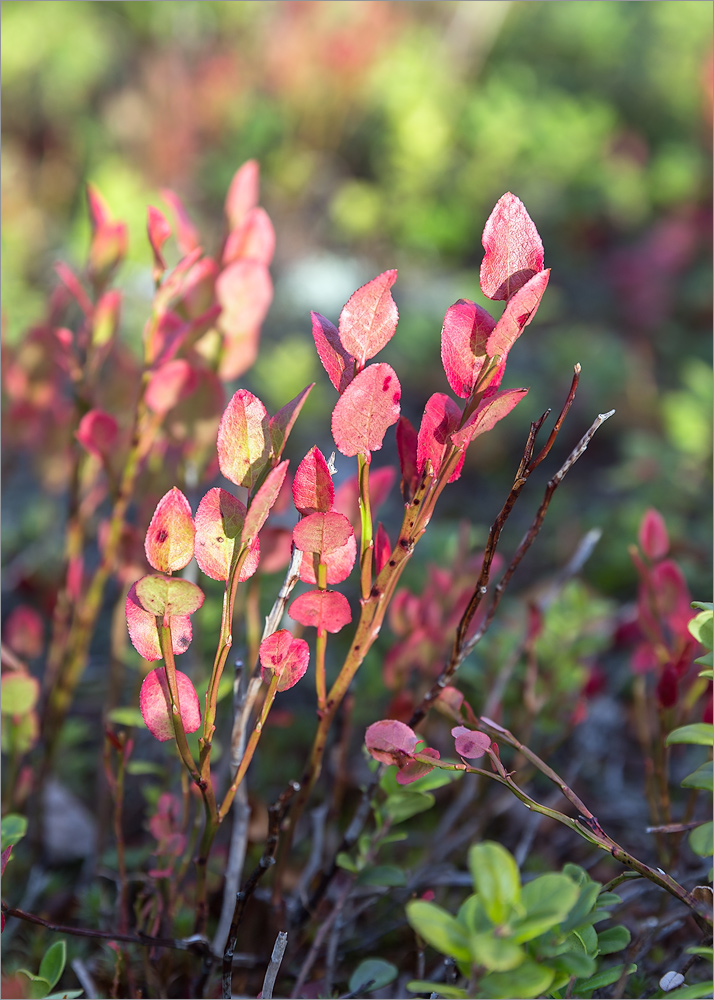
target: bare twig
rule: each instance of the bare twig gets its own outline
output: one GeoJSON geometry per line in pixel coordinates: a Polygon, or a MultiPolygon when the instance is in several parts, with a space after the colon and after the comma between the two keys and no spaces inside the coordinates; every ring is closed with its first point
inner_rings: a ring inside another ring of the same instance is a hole
{"type": "Polygon", "coordinates": [[[277,936],[268,966],[265,975],[261,995],[264,1000],[272,1000],[273,995],[273,991],[279,970],[287,945],[287,932],[281,930],[277,936]]]}

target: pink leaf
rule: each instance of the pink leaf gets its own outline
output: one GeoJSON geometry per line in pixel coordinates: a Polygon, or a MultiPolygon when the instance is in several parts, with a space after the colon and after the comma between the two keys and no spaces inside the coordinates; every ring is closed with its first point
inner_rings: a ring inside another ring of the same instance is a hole
{"type": "Polygon", "coordinates": [[[152,567],[163,573],[174,572],[185,567],[193,556],[195,531],[190,505],[184,494],[175,487],[159,501],[145,536],[145,550],[148,561],[152,567]]]}
{"type": "MultiPolygon", "coordinates": [[[[396,776],[396,780],[399,785],[404,785],[409,784],[430,773],[435,766],[419,760],[413,760],[402,764],[396,776]]],[[[440,759],[440,754],[437,750],[427,747],[418,752],[437,761],[440,759]]]]}
{"type": "Polygon", "coordinates": [[[269,421],[270,436],[273,454],[275,459],[279,459],[293,427],[308,396],[316,383],[311,383],[292,400],[280,409],[269,421]]]}
{"type": "Polygon", "coordinates": [[[97,303],[92,316],[92,345],[97,348],[109,343],[116,335],[119,326],[122,298],[121,291],[113,289],[103,294],[97,303]]]}
{"type": "Polygon", "coordinates": [[[412,755],[419,741],[417,736],[409,726],[399,720],[381,720],[369,726],[365,735],[365,745],[371,756],[383,763],[390,764],[402,764],[406,758],[412,755]]]}
{"type": "Polygon", "coordinates": [[[299,465],[294,478],[292,488],[293,500],[296,508],[300,514],[306,515],[318,512],[329,512],[333,505],[335,493],[331,475],[326,461],[321,451],[315,446],[308,453],[299,465]]]}
{"type": "Polygon", "coordinates": [[[460,299],[447,310],[441,334],[441,354],[443,366],[450,386],[458,397],[467,398],[472,394],[484,366],[487,361],[486,349],[489,336],[496,325],[496,321],[485,309],[471,301],[460,299]]]}
{"type": "MultiPolygon", "coordinates": [[[[143,608],[136,593],[136,583],[130,588],[126,601],[126,615],[129,634],[133,645],[143,658],[150,661],[160,660],[162,657],[155,615],[143,608]]],[[[192,639],[192,627],[188,614],[171,617],[172,647],[174,654],[184,653],[188,648],[192,639]]]]}
{"type": "Polygon", "coordinates": [[[439,711],[457,721],[461,721],[461,710],[464,700],[464,694],[457,689],[451,686],[446,686],[440,692],[433,706],[439,711]]]}
{"type": "MultiPolygon", "coordinates": [[[[169,689],[165,668],[161,667],[151,671],[143,681],[140,694],[140,710],[146,726],[157,740],[164,742],[175,738],[169,689]]],[[[185,733],[193,733],[199,728],[201,720],[198,696],[190,679],[185,673],[176,670],[176,682],[181,719],[185,733]]]]}
{"type": "Polygon", "coordinates": [[[290,617],[307,627],[316,627],[319,636],[325,631],[336,633],[352,620],[351,612],[348,601],[341,593],[330,590],[312,590],[300,596],[293,601],[288,610],[290,617]]]}
{"type": "Polygon", "coordinates": [[[352,526],[345,516],[336,512],[318,513],[305,516],[298,522],[293,531],[293,539],[296,547],[304,552],[315,553],[321,557],[344,546],[350,537],[354,535],[352,526]]]}
{"type": "Polygon", "coordinates": [[[380,450],[387,428],[396,422],[400,413],[401,388],[395,372],[387,363],[377,363],[364,369],[350,383],[334,408],[331,422],[333,437],[340,452],[348,457],[380,450]]]}
{"type": "Polygon", "coordinates": [[[355,358],[360,369],[364,366],[365,362],[377,354],[388,342],[395,333],[398,321],[398,311],[390,290],[397,278],[397,270],[388,270],[359,288],[350,298],[341,313],[339,323],[339,338],[344,349],[355,358]]]}
{"type": "Polygon", "coordinates": [[[200,244],[200,237],[180,197],[173,191],[169,189],[161,189],[161,195],[165,202],[170,205],[176,220],[176,227],[177,243],[182,254],[187,255],[196,249],[200,244]]]}
{"type": "Polygon", "coordinates": [[[155,278],[160,276],[166,268],[166,263],[163,257],[162,250],[163,245],[171,235],[171,228],[168,221],[161,211],[150,205],[147,211],[147,231],[154,258],[154,272],[155,278]]]}
{"type": "Polygon", "coordinates": [[[337,328],[327,319],[316,312],[311,312],[313,336],[318,355],[334,387],[342,394],[354,377],[355,371],[355,359],[342,345],[337,328]]]}
{"type": "Polygon", "coordinates": [[[374,562],[376,574],[379,574],[389,560],[391,554],[392,548],[387,532],[382,523],[379,522],[375,536],[374,547],[374,562]]]}
{"type": "Polygon", "coordinates": [[[11,853],[13,845],[10,845],[2,851],[0,858],[0,876],[4,874],[5,868],[10,858],[11,853]]]}
{"type": "Polygon", "coordinates": [[[258,261],[267,267],[271,263],[275,248],[275,232],[271,221],[266,211],[258,206],[250,210],[240,225],[231,231],[226,241],[222,257],[223,266],[239,259],[250,259],[258,261]]]}
{"type": "Polygon", "coordinates": [[[248,212],[258,204],[259,192],[259,165],[257,160],[252,159],[245,162],[235,173],[231,181],[225,201],[225,210],[229,225],[232,230],[239,226],[244,220],[248,212]]]}
{"type": "Polygon", "coordinates": [[[257,480],[269,459],[270,449],[269,421],[267,412],[261,401],[247,390],[241,389],[235,393],[224,412],[219,426],[217,442],[219,465],[222,474],[233,483],[251,488],[257,480]]]}
{"type": "Polygon", "coordinates": [[[225,341],[219,363],[218,374],[224,382],[231,381],[240,377],[254,365],[258,355],[260,336],[260,327],[249,330],[243,331],[236,335],[230,335],[225,341]]]}
{"type": "Polygon", "coordinates": [[[276,573],[285,569],[290,561],[292,549],[292,533],[288,528],[267,525],[260,534],[261,558],[261,569],[264,574],[276,573]]]}
{"type": "Polygon", "coordinates": [[[44,620],[37,610],[28,605],[22,604],[15,607],[8,616],[3,627],[3,641],[19,656],[31,659],[39,655],[42,651],[44,640],[44,620]]]}
{"type": "Polygon", "coordinates": [[[149,409],[158,414],[166,414],[172,409],[183,399],[191,395],[198,385],[198,375],[190,363],[184,359],[174,359],[163,364],[152,373],[146,391],[145,399],[149,409]]]}
{"type": "Polygon", "coordinates": [[[466,447],[476,437],[490,430],[520,402],[528,391],[527,387],[514,389],[487,392],[478,408],[471,416],[463,427],[451,436],[452,442],[458,447],[466,447]]]}
{"type": "Polygon", "coordinates": [[[667,553],[669,549],[669,538],[663,517],[657,510],[650,508],[645,513],[639,529],[638,538],[641,549],[648,559],[655,561],[662,559],[667,553]]]}
{"type": "MultiPolygon", "coordinates": [[[[195,553],[198,565],[205,574],[213,579],[225,581],[228,579],[236,545],[240,545],[240,539],[246,517],[246,507],[231,494],[219,488],[213,488],[202,498],[197,511],[195,521],[196,526],[195,553]]],[[[245,560],[239,575],[241,582],[253,575],[257,567],[260,556],[259,541],[256,539],[245,560]]]]}
{"type": "Polygon", "coordinates": [[[417,457],[418,437],[416,429],[406,417],[400,416],[396,429],[396,440],[402,478],[401,483],[402,495],[408,503],[413,496],[417,486],[418,475],[417,468],[417,457]]]}
{"type": "MultiPolygon", "coordinates": [[[[353,532],[345,544],[327,553],[323,553],[322,560],[326,566],[326,583],[333,585],[343,581],[350,575],[356,559],[356,538],[353,532]]],[[[317,580],[315,566],[315,561],[319,556],[310,557],[307,553],[302,560],[300,570],[300,579],[304,582],[316,586],[317,580]]]]}
{"type": "Polygon", "coordinates": [[[535,274],[543,270],[544,251],[540,237],[523,203],[509,191],[499,199],[484,228],[482,241],[485,251],[480,273],[480,284],[484,295],[493,300],[507,300],[513,295],[535,274]]]}
{"type": "Polygon", "coordinates": [[[105,460],[110,455],[117,439],[118,431],[118,425],[116,419],[110,414],[98,409],[93,409],[84,414],[79,423],[76,433],[76,438],[87,452],[105,460]]]}
{"type": "Polygon", "coordinates": [[[263,640],[260,645],[259,654],[261,665],[261,679],[268,684],[276,673],[279,677],[277,691],[284,691],[294,686],[305,674],[309,660],[309,648],[304,639],[295,639],[290,632],[283,629],[273,633],[263,640]]]}
{"type": "Polygon", "coordinates": [[[469,759],[480,758],[491,745],[491,739],[482,732],[471,730],[463,726],[456,726],[451,731],[451,735],[455,737],[455,748],[457,753],[461,756],[469,759]]]}
{"type": "Polygon", "coordinates": [[[510,300],[488,339],[486,352],[490,358],[499,355],[504,361],[512,345],[534,317],[550,276],[550,269],[538,273],[527,282],[510,300]]]}
{"type": "MultiPolygon", "coordinates": [[[[439,472],[442,462],[451,443],[451,435],[457,430],[461,417],[461,411],[455,402],[449,397],[437,392],[427,401],[419,430],[417,446],[417,472],[422,473],[425,467],[426,461],[430,459],[435,475],[439,472]]],[[[453,481],[459,477],[463,463],[463,456],[449,480],[453,481]]]]}
{"type": "Polygon", "coordinates": [[[285,460],[272,469],[250,503],[243,530],[242,539],[243,543],[250,544],[255,539],[263,526],[273,505],[278,497],[286,475],[289,461],[285,460]]]}
{"type": "Polygon", "coordinates": [[[217,299],[222,308],[219,324],[220,329],[230,338],[236,337],[260,327],[267,313],[273,297],[273,286],[268,269],[263,263],[250,259],[240,259],[229,264],[218,276],[215,287],[217,299]]]}
{"type": "Polygon", "coordinates": [[[87,184],[86,191],[91,227],[93,233],[104,227],[112,222],[112,217],[109,209],[108,204],[97,188],[92,184],[87,184]]]}

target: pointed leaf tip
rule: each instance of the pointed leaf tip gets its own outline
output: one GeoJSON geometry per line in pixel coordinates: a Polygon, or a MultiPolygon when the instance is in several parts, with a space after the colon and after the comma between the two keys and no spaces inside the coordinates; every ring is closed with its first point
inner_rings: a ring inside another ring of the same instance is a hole
{"type": "Polygon", "coordinates": [[[544,251],[540,236],[523,203],[514,195],[509,192],[500,198],[485,225],[482,240],[485,253],[480,272],[480,282],[483,293],[490,299],[507,301],[529,280],[537,273],[543,270],[544,251]]]}
{"type": "Polygon", "coordinates": [[[334,502],[335,492],[330,472],[324,456],[315,445],[308,453],[297,468],[292,486],[292,493],[295,506],[300,514],[306,515],[318,512],[327,512],[331,510],[334,502]]]}
{"type": "Polygon", "coordinates": [[[313,337],[318,355],[335,389],[342,394],[354,377],[356,360],[342,344],[337,328],[325,317],[315,311],[311,312],[313,337]]]}
{"type": "Polygon", "coordinates": [[[450,386],[457,396],[464,398],[470,397],[478,381],[481,372],[487,361],[487,345],[489,337],[496,324],[495,319],[484,309],[472,301],[460,299],[446,311],[441,334],[441,354],[443,366],[450,386]]]}
{"type": "Polygon", "coordinates": [[[262,402],[248,390],[240,389],[234,395],[223,413],[218,430],[217,445],[219,466],[223,475],[233,483],[252,488],[268,461],[271,448],[268,413],[262,402]]]}
{"type": "Polygon", "coordinates": [[[341,313],[339,323],[339,338],[343,346],[356,360],[360,368],[383,348],[395,333],[398,321],[398,311],[390,290],[397,278],[397,270],[390,270],[381,274],[358,289],[350,298],[341,313]]]}

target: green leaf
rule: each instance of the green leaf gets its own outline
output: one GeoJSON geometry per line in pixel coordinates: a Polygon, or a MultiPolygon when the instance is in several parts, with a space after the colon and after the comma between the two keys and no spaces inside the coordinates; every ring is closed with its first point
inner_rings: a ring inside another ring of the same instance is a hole
{"type": "Polygon", "coordinates": [[[31,973],[24,969],[19,969],[16,974],[26,977],[29,981],[27,996],[32,1000],[40,1000],[48,995],[51,988],[49,981],[43,977],[38,976],[31,973]]]}
{"type": "Polygon", "coordinates": [[[714,729],[711,723],[694,723],[677,728],[666,737],[666,745],[677,744],[681,743],[711,746],[714,741],[714,729]]]}
{"type": "Polygon", "coordinates": [[[572,932],[581,942],[586,953],[593,955],[597,954],[598,946],[598,935],[593,926],[586,926],[572,932]]]}
{"type": "MultiPolygon", "coordinates": [[[[711,650],[694,660],[694,664],[706,667],[710,667],[714,666],[714,654],[711,650]]],[[[713,674],[713,670],[703,670],[699,672],[698,676],[704,678],[712,679],[713,674]]]]}
{"type": "Polygon", "coordinates": [[[562,922],[574,907],[580,895],[579,887],[567,876],[559,873],[547,873],[525,884],[522,889],[521,902],[526,911],[523,917],[512,923],[514,939],[520,943],[529,941],[562,922]]]}
{"type": "Polygon", "coordinates": [[[422,900],[414,900],[406,904],[407,917],[411,926],[427,943],[446,956],[452,956],[458,961],[470,962],[471,958],[468,936],[462,924],[454,917],[436,904],[422,900]]]}
{"type": "Polygon", "coordinates": [[[445,1000],[467,1000],[467,994],[465,990],[440,983],[418,980],[414,980],[407,983],[407,988],[410,992],[435,994],[436,996],[445,998],[445,1000]]]}
{"type": "MultiPolygon", "coordinates": [[[[603,908],[607,908],[621,904],[622,900],[620,896],[613,892],[602,892],[598,898],[598,907],[603,908]]],[[[633,871],[631,877],[639,877],[633,871]]],[[[630,876],[628,871],[627,875],[630,876]]]]}
{"type": "Polygon", "coordinates": [[[402,870],[396,866],[392,865],[378,865],[360,872],[356,883],[362,885],[379,886],[402,887],[406,885],[406,879],[402,870]]]}
{"type": "Polygon", "coordinates": [[[143,718],[139,708],[128,706],[114,708],[109,713],[107,717],[109,721],[121,725],[132,727],[143,727],[143,718]]]}
{"type": "Polygon", "coordinates": [[[458,911],[457,918],[471,934],[478,934],[493,931],[493,925],[486,913],[483,903],[478,894],[471,894],[464,902],[458,911]]]}
{"type": "Polygon", "coordinates": [[[514,906],[518,906],[521,894],[520,875],[514,858],[506,849],[496,842],[488,841],[471,846],[468,855],[468,862],[475,890],[479,893],[486,911],[492,922],[498,924],[506,920],[514,906]]]}
{"type": "Polygon", "coordinates": [[[710,602],[692,602],[691,607],[699,609],[703,611],[714,611],[714,603],[710,602]]]}
{"type": "Polygon", "coordinates": [[[707,857],[712,856],[713,852],[712,836],[714,832],[713,823],[710,821],[697,827],[691,831],[688,838],[690,846],[694,852],[702,857],[707,857]]]}
{"type": "Polygon", "coordinates": [[[493,928],[490,932],[474,934],[470,936],[471,955],[474,963],[481,965],[491,971],[507,971],[516,968],[525,958],[525,951],[511,939],[503,937],[497,937],[493,928]]]}
{"type": "Polygon", "coordinates": [[[143,577],[135,585],[136,595],[142,607],[147,611],[156,616],[190,615],[203,605],[204,592],[196,585],[185,579],[154,574],[143,577]]]}
{"type": "Polygon", "coordinates": [[[710,609],[699,612],[697,616],[690,620],[687,627],[691,635],[707,649],[712,650],[714,643],[714,612],[710,609]]]}
{"type": "Polygon", "coordinates": [[[347,871],[354,873],[358,872],[359,870],[355,862],[347,852],[339,852],[336,858],[336,862],[337,866],[347,871]]]}
{"type": "Polygon", "coordinates": [[[424,793],[432,791],[449,784],[453,783],[463,777],[464,771],[449,771],[436,768],[424,776],[418,779],[418,791],[424,793]]]}
{"type": "Polygon", "coordinates": [[[126,766],[127,773],[138,776],[145,775],[154,775],[165,776],[166,771],[165,767],[148,761],[138,760],[130,760],[126,766]]]}
{"type": "Polygon", "coordinates": [[[49,994],[43,1000],[76,1000],[84,995],[84,991],[80,989],[78,990],[60,991],[55,993],[49,994]]]}
{"type": "Polygon", "coordinates": [[[706,947],[692,946],[685,950],[687,954],[695,955],[700,957],[707,958],[711,961],[714,959],[714,949],[710,946],[706,947]]]}
{"type": "Polygon", "coordinates": [[[685,777],[680,784],[684,787],[688,787],[706,790],[712,793],[713,787],[713,776],[712,761],[706,761],[693,772],[685,777]]]}
{"type": "Polygon", "coordinates": [[[634,973],[637,969],[636,964],[629,964],[626,968],[624,964],[619,964],[596,973],[587,979],[577,979],[573,987],[572,996],[580,996],[583,992],[591,993],[617,982],[623,974],[630,975],[634,973]]]}
{"type": "Polygon", "coordinates": [[[581,977],[591,976],[595,972],[597,965],[595,959],[582,951],[568,951],[558,955],[552,959],[552,963],[558,970],[567,974],[568,978],[572,976],[581,977]]]}
{"type": "Polygon", "coordinates": [[[350,992],[357,995],[383,988],[395,980],[398,974],[398,968],[391,963],[378,958],[370,958],[361,962],[350,978],[348,988],[350,992]]]}
{"type": "MultiPolygon", "coordinates": [[[[601,888],[601,884],[589,880],[585,883],[581,883],[580,893],[574,905],[568,913],[567,918],[562,924],[561,930],[566,933],[578,927],[582,923],[592,923],[588,918],[591,914],[601,888]]],[[[566,870],[569,866],[565,865],[564,873],[571,877],[566,870]]]]}
{"type": "Polygon", "coordinates": [[[40,964],[39,975],[49,981],[49,989],[54,987],[59,980],[64,970],[66,962],[66,942],[63,940],[59,940],[49,947],[40,964]]]}
{"type": "Polygon", "coordinates": [[[600,954],[611,954],[623,950],[629,944],[631,937],[629,930],[624,925],[617,925],[602,931],[598,932],[597,939],[598,948],[600,954]]]}
{"type": "Polygon", "coordinates": [[[546,991],[554,979],[555,973],[552,968],[537,963],[530,959],[526,959],[519,967],[507,972],[495,972],[488,974],[482,978],[479,985],[482,995],[498,1000],[510,1000],[517,997],[521,1000],[530,1000],[540,995],[546,991]]]}
{"type": "Polygon", "coordinates": [[[1,823],[1,848],[3,851],[9,846],[14,846],[25,836],[27,828],[27,820],[23,815],[9,813],[3,817],[1,823]]]}
{"type": "Polygon", "coordinates": [[[421,812],[428,810],[434,805],[435,800],[432,794],[413,791],[406,793],[395,793],[386,800],[383,807],[385,813],[391,817],[393,824],[398,824],[421,812]]]}
{"type": "Polygon", "coordinates": [[[699,998],[707,998],[712,996],[712,985],[711,980],[707,982],[701,982],[688,985],[682,986],[670,992],[666,993],[667,1000],[674,997],[674,1000],[699,1000],[699,998]]]}
{"type": "Polygon", "coordinates": [[[0,686],[2,694],[1,709],[3,715],[23,715],[33,710],[39,698],[40,688],[38,680],[28,674],[18,671],[3,674],[0,686]]]}

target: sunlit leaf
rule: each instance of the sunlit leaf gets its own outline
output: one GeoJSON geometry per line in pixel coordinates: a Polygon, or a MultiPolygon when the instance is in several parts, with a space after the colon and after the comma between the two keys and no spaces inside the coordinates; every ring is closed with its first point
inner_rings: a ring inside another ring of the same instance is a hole
{"type": "Polygon", "coordinates": [[[234,394],[224,412],[219,425],[217,444],[219,466],[223,475],[233,483],[251,488],[257,480],[269,459],[270,449],[269,421],[267,411],[261,401],[247,390],[241,389],[234,394]]]}
{"type": "MultiPolygon", "coordinates": [[[[143,681],[140,694],[140,710],[146,726],[157,740],[164,742],[175,737],[172,719],[172,712],[168,682],[165,669],[161,667],[151,671],[143,681]]],[[[201,720],[198,696],[190,679],[185,673],[177,670],[176,677],[180,714],[185,732],[190,733],[194,732],[199,728],[201,720]]]]}
{"type": "Polygon", "coordinates": [[[503,313],[489,337],[486,347],[487,355],[491,358],[499,355],[503,361],[514,343],[534,317],[548,282],[550,274],[550,268],[535,275],[509,300],[503,313]]]}
{"type": "Polygon", "coordinates": [[[471,395],[481,372],[488,359],[486,352],[488,339],[496,324],[496,320],[482,307],[469,300],[460,299],[447,310],[441,333],[441,354],[443,366],[450,386],[458,397],[467,398],[471,395]]]}
{"type": "MultiPolygon", "coordinates": [[[[125,610],[129,634],[133,645],[144,659],[154,661],[161,659],[162,655],[156,621],[156,616],[142,606],[136,592],[136,583],[130,589],[126,599],[125,610]]],[[[192,627],[189,615],[178,615],[171,618],[172,646],[174,654],[184,653],[188,648],[192,639],[192,627]]]]}
{"type": "Polygon", "coordinates": [[[331,552],[344,546],[350,537],[354,534],[352,526],[344,515],[334,512],[320,513],[318,512],[303,518],[297,523],[293,531],[293,539],[297,548],[304,552],[319,554],[321,558],[331,552]]]}
{"type": "Polygon", "coordinates": [[[341,313],[339,323],[339,337],[344,349],[355,358],[360,368],[383,348],[395,333],[398,321],[398,311],[390,290],[397,278],[397,270],[390,270],[381,274],[358,289],[350,298],[341,313]]]}
{"type": "Polygon", "coordinates": [[[269,427],[272,450],[275,459],[279,459],[292,429],[307,398],[315,383],[311,383],[292,400],[280,409],[269,421],[269,427]]]}
{"type": "Polygon", "coordinates": [[[481,289],[488,298],[496,300],[509,300],[526,282],[543,269],[544,252],[542,242],[535,226],[521,200],[509,192],[499,199],[484,227],[482,242],[485,252],[480,272],[481,289]]]}
{"type": "MultiPolygon", "coordinates": [[[[356,561],[356,537],[353,531],[344,545],[323,554],[321,560],[326,566],[326,582],[330,585],[334,585],[343,581],[348,577],[356,561]]],[[[314,558],[307,554],[303,556],[300,568],[300,578],[303,582],[313,585],[317,583],[314,558]]]]}
{"type": "Polygon", "coordinates": [[[469,418],[461,429],[452,434],[451,440],[458,447],[466,447],[476,437],[489,431],[515,407],[524,397],[528,393],[528,388],[516,388],[487,393],[478,408],[469,418]]]}
{"type": "Polygon", "coordinates": [[[298,512],[304,515],[320,512],[325,512],[331,511],[335,496],[335,492],[327,462],[319,449],[315,445],[307,454],[296,470],[292,486],[293,501],[298,512]]]}
{"type": "Polygon", "coordinates": [[[311,314],[313,335],[318,355],[333,385],[341,395],[352,380],[355,372],[355,359],[342,344],[337,328],[326,318],[313,310],[311,314]]]}
{"type": "MultiPolygon", "coordinates": [[[[233,558],[243,530],[246,512],[245,506],[231,494],[219,488],[212,488],[202,499],[197,510],[195,520],[196,527],[195,554],[199,566],[204,573],[213,579],[224,581],[228,579],[233,558]]],[[[256,538],[245,559],[239,575],[241,581],[248,579],[256,571],[260,556],[260,543],[256,538]]]]}
{"type": "Polygon", "coordinates": [[[386,429],[398,420],[400,412],[401,387],[393,369],[387,363],[377,363],[364,369],[350,382],[334,408],[331,421],[333,437],[338,449],[347,457],[363,454],[381,449],[386,429]]]}
{"type": "Polygon", "coordinates": [[[178,488],[173,487],[158,503],[145,536],[145,550],[148,562],[154,568],[163,573],[175,572],[186,566],[194,554],[195,528],[189,503],[186,497],[178,488]]]}
{"type": "Polygon", "coordinates": [[[252,159],[242,164],[235,173],[230,183],[225,201],[225,211],[230,228],[234,229],[241,225],[249,211],[258,204],[259,193],[260,171],[258,160],[252,159]]]}
{"type": "Polygon", "coordinates": [[[255,539],[263,526],[281,490],[287,471],[289,461],[285,460],[271,470],[250,503],[246,517],[242,535],[243,543],[250,544],[255,539]]]}
{"type": "Polygon", "coordinates": [[[159,575],[148,575],[141,578],[135,585],[136,597],[143,608],[155,616],[189,615],[202,606],[205,596],[199,587],[186,579],[159,575]]]}
{"type": "Polygon", "coordinates": [[[258,329],[265,318],[273,298],[273,286],[269,271],[265,264],[253,259],[239,259],[227,265],[218,276],[215,287],[217,300],[222,308],[218,326],[230,338],[258,329]]]}
{"type": "Polygon", "coordinates": [[[155,413],[166,414],[172,409],[183,399],[191,395],[198,385],[199,378],[195,368],[185,359],[179,358],[168,361],[152,372],[146,389],[145,398],[147,406],[155,413]]]}
{"type": "Polygon", "coordinates": [[[315,627],[319,635],[325,632],[337,633],[352,620],[351,612],[348,601],[341,593],[330,590],[312,590],[300,596],[293,601],[288,610],[290,617],[307,627],[315,627]]]}
{"type": "Polygon", "coordinates": [[[261,676],[264,682],[268,683],[275,674],[279,675],[278,691],[284,691],[294,686],[305,674],[309,660],[309,648],[305,640],[296,638],[287,630],[282,629],[271,634],[261,642],[259,653],[261,665],[261,676]]]}
{"type": "MultiPolygon", "coordinates": [[[[462,416],[458,406],[450,397],[439,392],[431,396],[426,404],[419,431],[417,443],[417,472],[422,473],[428,460],[430,460],[434,472],[438,473],[447,450],[451,444],[451,436],[457,429],[462,416]]],[[[459,478],[465,457],[462,455],[449,481],[453,481],[459,478]]]]}

